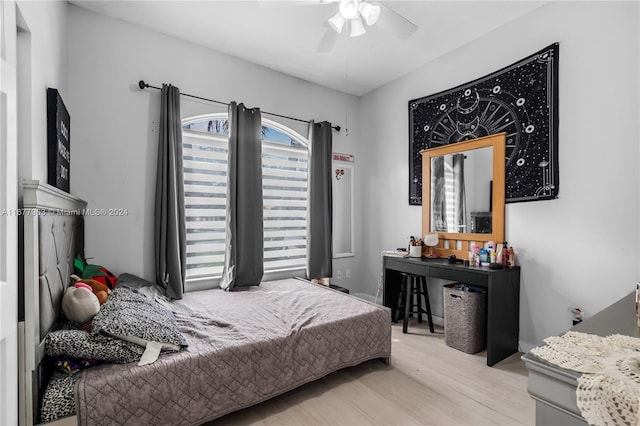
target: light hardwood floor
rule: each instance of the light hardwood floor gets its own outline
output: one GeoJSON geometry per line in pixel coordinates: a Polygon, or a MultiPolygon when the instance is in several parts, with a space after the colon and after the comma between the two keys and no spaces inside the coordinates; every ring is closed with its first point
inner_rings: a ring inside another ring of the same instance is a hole
{"type": "MultiPolygon", "coordinates": [[[[527,393],[527,371],[518,353],[492,367],[486,365],[485,352],[471,355],[446,346],[442,328],[436,326],[434,335],[429,332],[427,323],[420,324],[411,321],[408,334],[402,334],[402,324],[392,325],[392,354],[391,367],[379,361],[367,362],[355,367],[344,369],[260,404],[228,415],[206,424],[206,426],[251,425],[471,425],[531,425],[535,424],[534,403],[527,393]]],[[[76,424],[74,417],[50,425],[63,426],[76,424]]]]}
{"type": "Polygon", "coordinates": [[[429,332],[427,323],[410,322],[409,334],[402,334],[402,324],[392,325],[392,354],[391,367],[377,360],[337,372],[263,403],[228,415],[206,424],[207,426],[238,425],[530,425],[535,423],[535,404],[527,393],[527,371],[518,353],[492,367],[486,365],[486,352],[470,355],[445,345],[442,328],[437,326],[433,335],[429,332]]]}

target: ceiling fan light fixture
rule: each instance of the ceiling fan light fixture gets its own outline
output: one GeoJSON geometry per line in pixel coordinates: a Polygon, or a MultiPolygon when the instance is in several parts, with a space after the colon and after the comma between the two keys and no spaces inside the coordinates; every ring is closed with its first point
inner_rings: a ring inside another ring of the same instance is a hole
{"type": "Polygon", "coordinates": [[[360,36],[366,33],[362,19],[359,15],[358,17],[351,20],[350,22],[351,26],[350,35],[351,37],[355,37],[360,36]]]}
{"type": "Polygon", "coordinates": [[[355,19],[359,14],[361,0],[341,0],[339,6],[339,11],[344,18],[348,20],[355,19]]]}
{"type": "Polygon", "coordinates": [[[371,4],[367,2],[361,2],[359,9],[360,15],[364,18],[366,23],[370,26],[376,23],[380,15],[381,10],[380,6],[371,4]]]}
{"type": "Polygon", "coordinates": [[[343,28],[346,21],[345,17],[340,13],[342,12],[337,12],[333,17],[328,20],[329,25],[338,33],[341,33],[343,28]]]}

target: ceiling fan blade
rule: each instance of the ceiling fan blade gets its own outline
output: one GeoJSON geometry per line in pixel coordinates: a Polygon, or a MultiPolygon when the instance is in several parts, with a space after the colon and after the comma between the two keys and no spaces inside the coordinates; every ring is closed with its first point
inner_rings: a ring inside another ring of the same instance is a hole
{"type": "Polygon", "coordinates": [[[383,29],[389,32],[401,40],[405,40],[413,34],[418,28],[418,26],[393,10],[380,3],[376,3],[382,8],[378,21],[375,23],[383,29]]]}
{"type": "Polygon", "coordinates": [[[320,53],[325,53],[331,51],[334,47],[340,35],[334,31],[331,27],[327,27],[327,29],[316,50],[320,53]]]}

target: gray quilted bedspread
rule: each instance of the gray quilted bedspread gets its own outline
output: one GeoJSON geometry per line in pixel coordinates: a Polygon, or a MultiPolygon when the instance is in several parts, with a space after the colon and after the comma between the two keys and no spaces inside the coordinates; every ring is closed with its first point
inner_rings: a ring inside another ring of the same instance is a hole
{"type": "Polygon", "coordinates": [[[244,291],[228,292],[213,290],[185,294],[182,300],[174,302],[178,324],[188,343],[187,350],[162,356],[153,364],[138,367],[136,363],[120,365],[102,365],[83,371],[76,387],[76,403],[79,425],[123,424],[134,425],[197,425],[228,413],[257,403],[324,376],[339,369],[377,358],[389,358],[391,353],[391,324],[389,311],[346,295],[302,281],[292,279],[265,283],[244,291]]]}

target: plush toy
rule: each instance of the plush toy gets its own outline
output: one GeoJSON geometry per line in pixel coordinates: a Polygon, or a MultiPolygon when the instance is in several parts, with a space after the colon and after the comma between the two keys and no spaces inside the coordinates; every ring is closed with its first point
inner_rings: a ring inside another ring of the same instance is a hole
{"type": "Polygon", "coordinates": [[[80,285],[79,287],[73,286],[67,288],[62,300],[62,311],[68,320],[81,324],[89,321],[100,311],[100,303],[92,290],[85,285],[80,285]]]}
{"type": "Polygon", "coordinates": [[[115,286],[117,281],[117,277],[105,268],[99,265],[88,264],[82,257],[78,256],[74,261],[74,270],[77,275],[84,279],[92,279],[100,282],[106,285],[109,289],[113,289],[115,286]]]}
{"type": "Polygon", "coordinates": [[[99,301],[100,305],[104,304],[111,292],[111,289],[106,285],[96,280],[90,279],[82,279],[76,275],[71,275],[75,282],[75,287],[84,286],[95,294],[99,301]]]}

